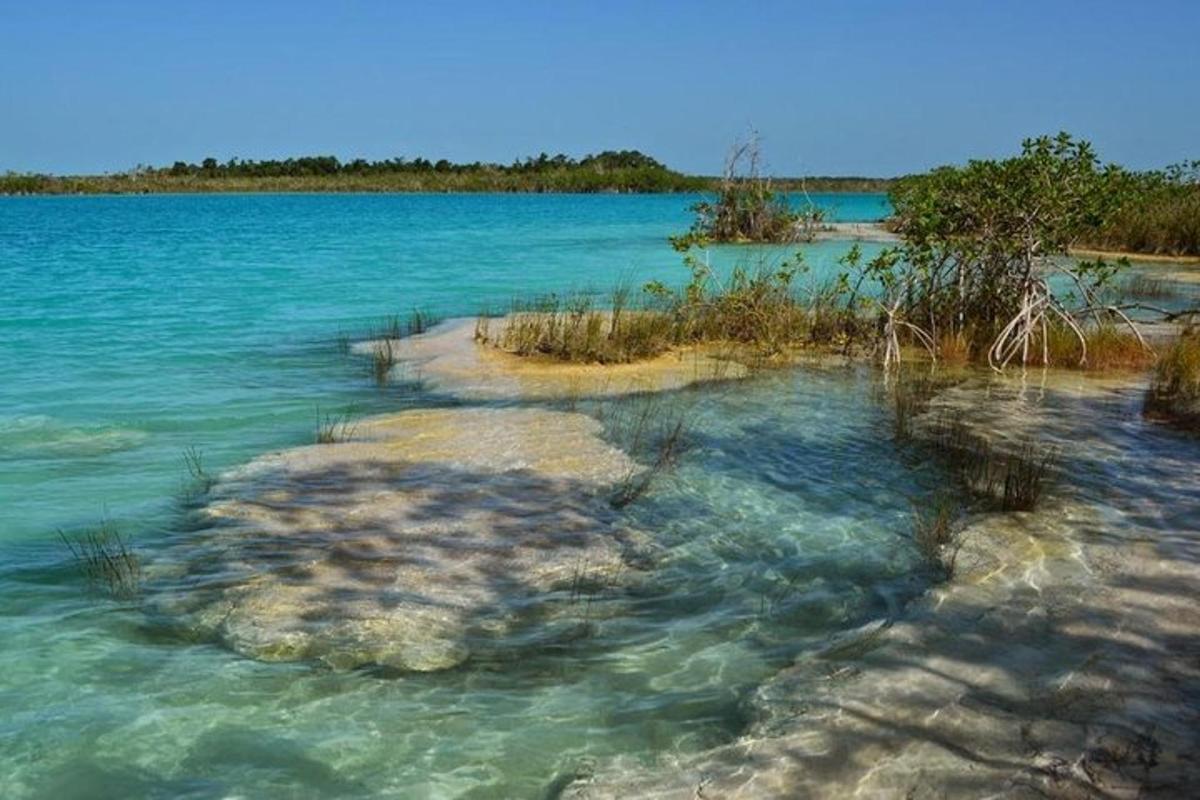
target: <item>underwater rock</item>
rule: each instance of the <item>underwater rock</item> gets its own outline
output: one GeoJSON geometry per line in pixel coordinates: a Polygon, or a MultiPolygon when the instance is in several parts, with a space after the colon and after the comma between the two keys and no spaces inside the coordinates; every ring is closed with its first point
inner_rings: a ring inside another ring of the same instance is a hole
{"type": "Polygon", "coordinates": [[[578,800],[636,797],[671,798],[1079,798],[1194,797],[1195,755],[1200,749],[1200,605],[1194,601],[1199,578],[1200,493],[1193,448],[1171,437],[1130,436],[1142,387],[1070,376],[1031,388],[1022,380],[955,387],[939,396],[934,404],[961,414],[963,422],[1006,443],[1032,437],[1062,448],[1070,481],[1033,512],[974,515],[966,521],[955,577],[908,607],[894,623],[855,630],[804,656],[759,687],[749,703],[754,721],[736,741],[701,753],[641,764],[631,759],[612,759],[566,786],[561,796],[578,800]]]}
{"type": "Polygon", "coordinates": [[[213,502],[202,512],[215,526],[202,532],[179,603],[198,632],[250,657],[270,661],[319,660],[337,669],[373,665],[403,670],[427,671],[451,668],[480,651],[502,650],[519,639],[535,644],[547,637],[521,631],[530,624],[554,630],[556,608],[567,614],[582,595],[624,580],[631,569],[624,556],[637,551],[641,537],[620,525],[606,495],[609,486],[639,466],[599,438],[600,424],[585,415],[535,409],[467,409],[415,410],[362,423],[353,441],[294,449],[259,459],[215,488],[213,502]]]}

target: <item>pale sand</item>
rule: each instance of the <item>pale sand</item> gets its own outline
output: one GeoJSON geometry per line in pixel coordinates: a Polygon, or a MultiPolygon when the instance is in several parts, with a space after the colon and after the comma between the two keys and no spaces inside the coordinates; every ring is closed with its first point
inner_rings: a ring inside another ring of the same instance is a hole
{"type": "Polygon", "coordinates": [[[876,222],[836,222],[825,224],[815,233],[814,241],[861,241],[887,243],[898,242],[900,237],[886,229],[882,223],[876,222]]]}
{"type": "MultiPolygon", "coordinates": [[[[400,340],[359,342],[352,347],[355,353],[369,357],[377,347],[390,346],[395,357],[401,362],[396,369],[406,376],[419,377],[437,389],[467,399],[510,399],[535,400],[589,397],[611,397],[642,392],[670,390],[705,381],[743,377],[747,372],[745,367],[722,354],[718,348],[681,348],[654,358],[629,364],[604,365],[568,363],[549,359],[521,357],[474,341],[475,319],[456,319],[444,323],[425,334],[400,340]]],[[[489,321],[491,336],[498,335],[504,324],[503,318],[489,321]]]]}
{"type": "Polygon", "coordinates": [[[1083,248],[1072,248],[1070,252],[1072,256],[1080,258],[1114,260],[1125,258],[1135,263],[1171,264],[1188,265],[1200,265],[1200,257],[1184,256],[1174,256],[1131,253],[1083,248]]]}

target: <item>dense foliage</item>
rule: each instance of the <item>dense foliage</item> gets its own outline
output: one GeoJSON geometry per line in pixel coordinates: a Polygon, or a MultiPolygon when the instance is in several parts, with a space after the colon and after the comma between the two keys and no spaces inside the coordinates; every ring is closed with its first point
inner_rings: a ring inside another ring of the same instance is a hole
{"type": "Polygon", "coordinates": [[[1185,164],[1175,165],[1164,170],[1140,173],[1122,172],[1113,189],[1122,199],[1119,209],[1097,231],[1084,237],[1084,243],[1093,248],[1127,252],[1174,256],[1200,256],[1200,160],[1185,164]]]}
{"type": "Polygon", "coordinates": [[[199,164],[179,161],[166,168],[141,168],[115,175],[62,177],[38,175],[0,175],[0,193],[74,193],[236,191],[370,191],[629,192],[699,191],[709,187],[708,179],[687,176],[670,169],[653,158],[635,150],[608,151],[575,159],[563,154],[552,156],[543,154],[506,165],[476,162],[462,164],[441,160],[395,158],[376,161],[357,159],[344,162],[333,156],[315,156],[277,160],[203,159],[199,164]]]}
{"type": "Polygon", "coordinates": [[[988,362],[998,368],[1015,361],[1023,364],[1052,362],[1063,329],[1076,340],[1078,363],[1087,363],[1089,332],[1117,323],[1129,323],[1121,307],[1103,302],[1100,292],[1119,266],[1101,261],[1077,261],[1066,257],[1072,247],[1110,222],[1126,198],[1120,190],[1128,176],[1118,167],[1101,165],[1089,143],[1063,135],[1025,140],[1019,156],[998,160],[975,160],[962,167],[945,167],[899,181],[890,194],[895,210],[894,225],[903,242],[862,267],[863,278],[879,281],[881,296],[870,300],[879,307],[888,344],[887,360],[897,359],[901,335],[914,337],[935,354],[943,342],[957,341],[985,355],[988,362]]]}
{"type": "MultiPolygon", "coordinates": [[[[0,195],[91,193],[309,191],[339,192],[696,192],[717,190],[721,178],[684,175],[635,150],[605,152],[576,159],[563,154],[531,157],[505,165],[481,162],[460,163],[422,158],[342,161],[333,156],[313,156],[283,159],[219,161],[210,157],[196,163],[177,161],[169,167],[139,167],[126,172],[103,175],[66,176],[14,173],[0,174],[0,195]]],[[[857,177],[776,178],[778,191],[884,192],[890,184],[889,180],[857,177]]]]}

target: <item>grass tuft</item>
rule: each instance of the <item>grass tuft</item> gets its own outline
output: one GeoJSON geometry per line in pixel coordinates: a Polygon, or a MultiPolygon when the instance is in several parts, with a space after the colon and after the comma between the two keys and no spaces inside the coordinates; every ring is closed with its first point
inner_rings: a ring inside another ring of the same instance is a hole
{"type": "Polygon", "coordinates": [[[122,537],[113,524],[106,521],[96,527],[70,537],[60,529],[57,533],[73,559],[92,587],[104,591],[114,598],[125,599],[136,597],[140,590],[141,572],[141,561],[132,548],[132,541],[122,537]]]}
{"type": "Polygon", "coordinates": [[[372,352],[372,373],[377,384],[383,386],[388,383],[391,371],[397,361],[391,339],[386,338],[376,340],[372,352]]]}
{"type": "Polygon", "coordinates": [[[954,576],[957,557],[961,544],[957,523],[962,510],[960,502],[949,493],[939,493],[919,504],[914,501],[912,515],[912,537],[918,552],[929,567],[943,580],[950,580],[954,576]]]}
{"type": "Polygon", "coordinates": [[[636,466],[615,485],[608,499],[614,508],[624,508],[645,495],[662,475],[675,467],[681,454],[687,449],[690,428],[685,407],[676,400],[666,400],[655,395],[642,395],[630,401],[618,401],[601,405],[597,411],[609,435],[631,456],[645,466],[636,466]]]}
{"type": "Polygon", "coordinates": [[[1184,333],[1163,352],[1157,364],[1145,402],[1145,413],[1150,417],[1183,424],[1200,430],[1200,331],[1193,330],[1184,333]]]}
{"type": "Polygon", "coordinates": [[[316,413],[315,443],[320,444],[335,444],[348,441],[353,438],[357,425],[353,420],[351,412],[346,412],[339,415],[321,414],[319,406],[316,413]]]}
{"type": "Polygon", "coordinates": [[[973,432],[960,418],[944,417],[933,424],[923,443],[953,468],[964,488],[1001,511],[1027,511],[1037,507],[1054,475],[1060,455],[1057,447],[1039,442],[1027,442],[1012,450],[995,449],[987,438],[973,432]]]}

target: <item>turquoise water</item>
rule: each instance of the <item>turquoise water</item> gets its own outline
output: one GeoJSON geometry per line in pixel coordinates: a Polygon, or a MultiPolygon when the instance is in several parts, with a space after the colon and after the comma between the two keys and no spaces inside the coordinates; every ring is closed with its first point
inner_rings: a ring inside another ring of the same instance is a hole
{"type": "MultiPolygon", "coordinates": [[[[273,796],[539,797],[592,760],[622,755],[645,761],[726,741],[745,726],[745,694],[796,654],[840,630],[889,614],[924,586],[906,535],[910,496],[934,488],[942,477],[891,443],[869,371],[800,369],[685,392],[693,418],[693,441],[679,468],[623,513],[630,525],[653,533],[660,553],[649,581],[588,603],[589,636],[577,642],[430,674],[331,671],[312,664],[257,663],[195,636],[182,619],[89,595],[53,533],[111,519],[152,559],[189,524],[179,502],[184,447],[198,447],[210,472],[238,465],[265,451],[310,442],[317,408],[371,413],[459,401],[401,383],[378,388],[363,360],[344,354],[337,340],[417,305],[440,315],[467,315],[529,292],[607,287],[620,280],[680,280],[682,270],[664,238],[686,226],[688,198],[676,196],[450,196],[231,196],[8,199],[0,202],[0,272],[5,277],[0,342],[0,792],[4,797],[273,796]]],[[[838,196],[836,213],[846,220],[878,216],[881,198],[838,196]]],[[[816,278],[831,271],[845,243],[805,247],[816,278]]]]}
{"type": "MultiPolygon", "coordinates": [[[[494,195],[350,196],[271,196],[0,198],[0,270],[5,291],[0,333],[0,541],[40,539],[56,527],[89,523],[102,516],[143,521],[164,508],[162,499],[178,486],[183,448],[197,446],[214,469],[311,436],[315,408],[355,407],[360,413],[390,409],[406,399],[377,392],[363,378],[363,365],[338,356],[338,334],[361,332],[388,316],[418,307],[446,317],[505,307],[517,294],[610,287],[620,280],[682,280],[683,270],[665,238],[687,227],[691,198],[680,196],[516,196],[494,195]]],[[[879,216],[887,201],[880,195],[815,196],[846,220],[879,216]]],[[[810,261],[830,267],[841,246],[814,247],[810,261]]]]}

